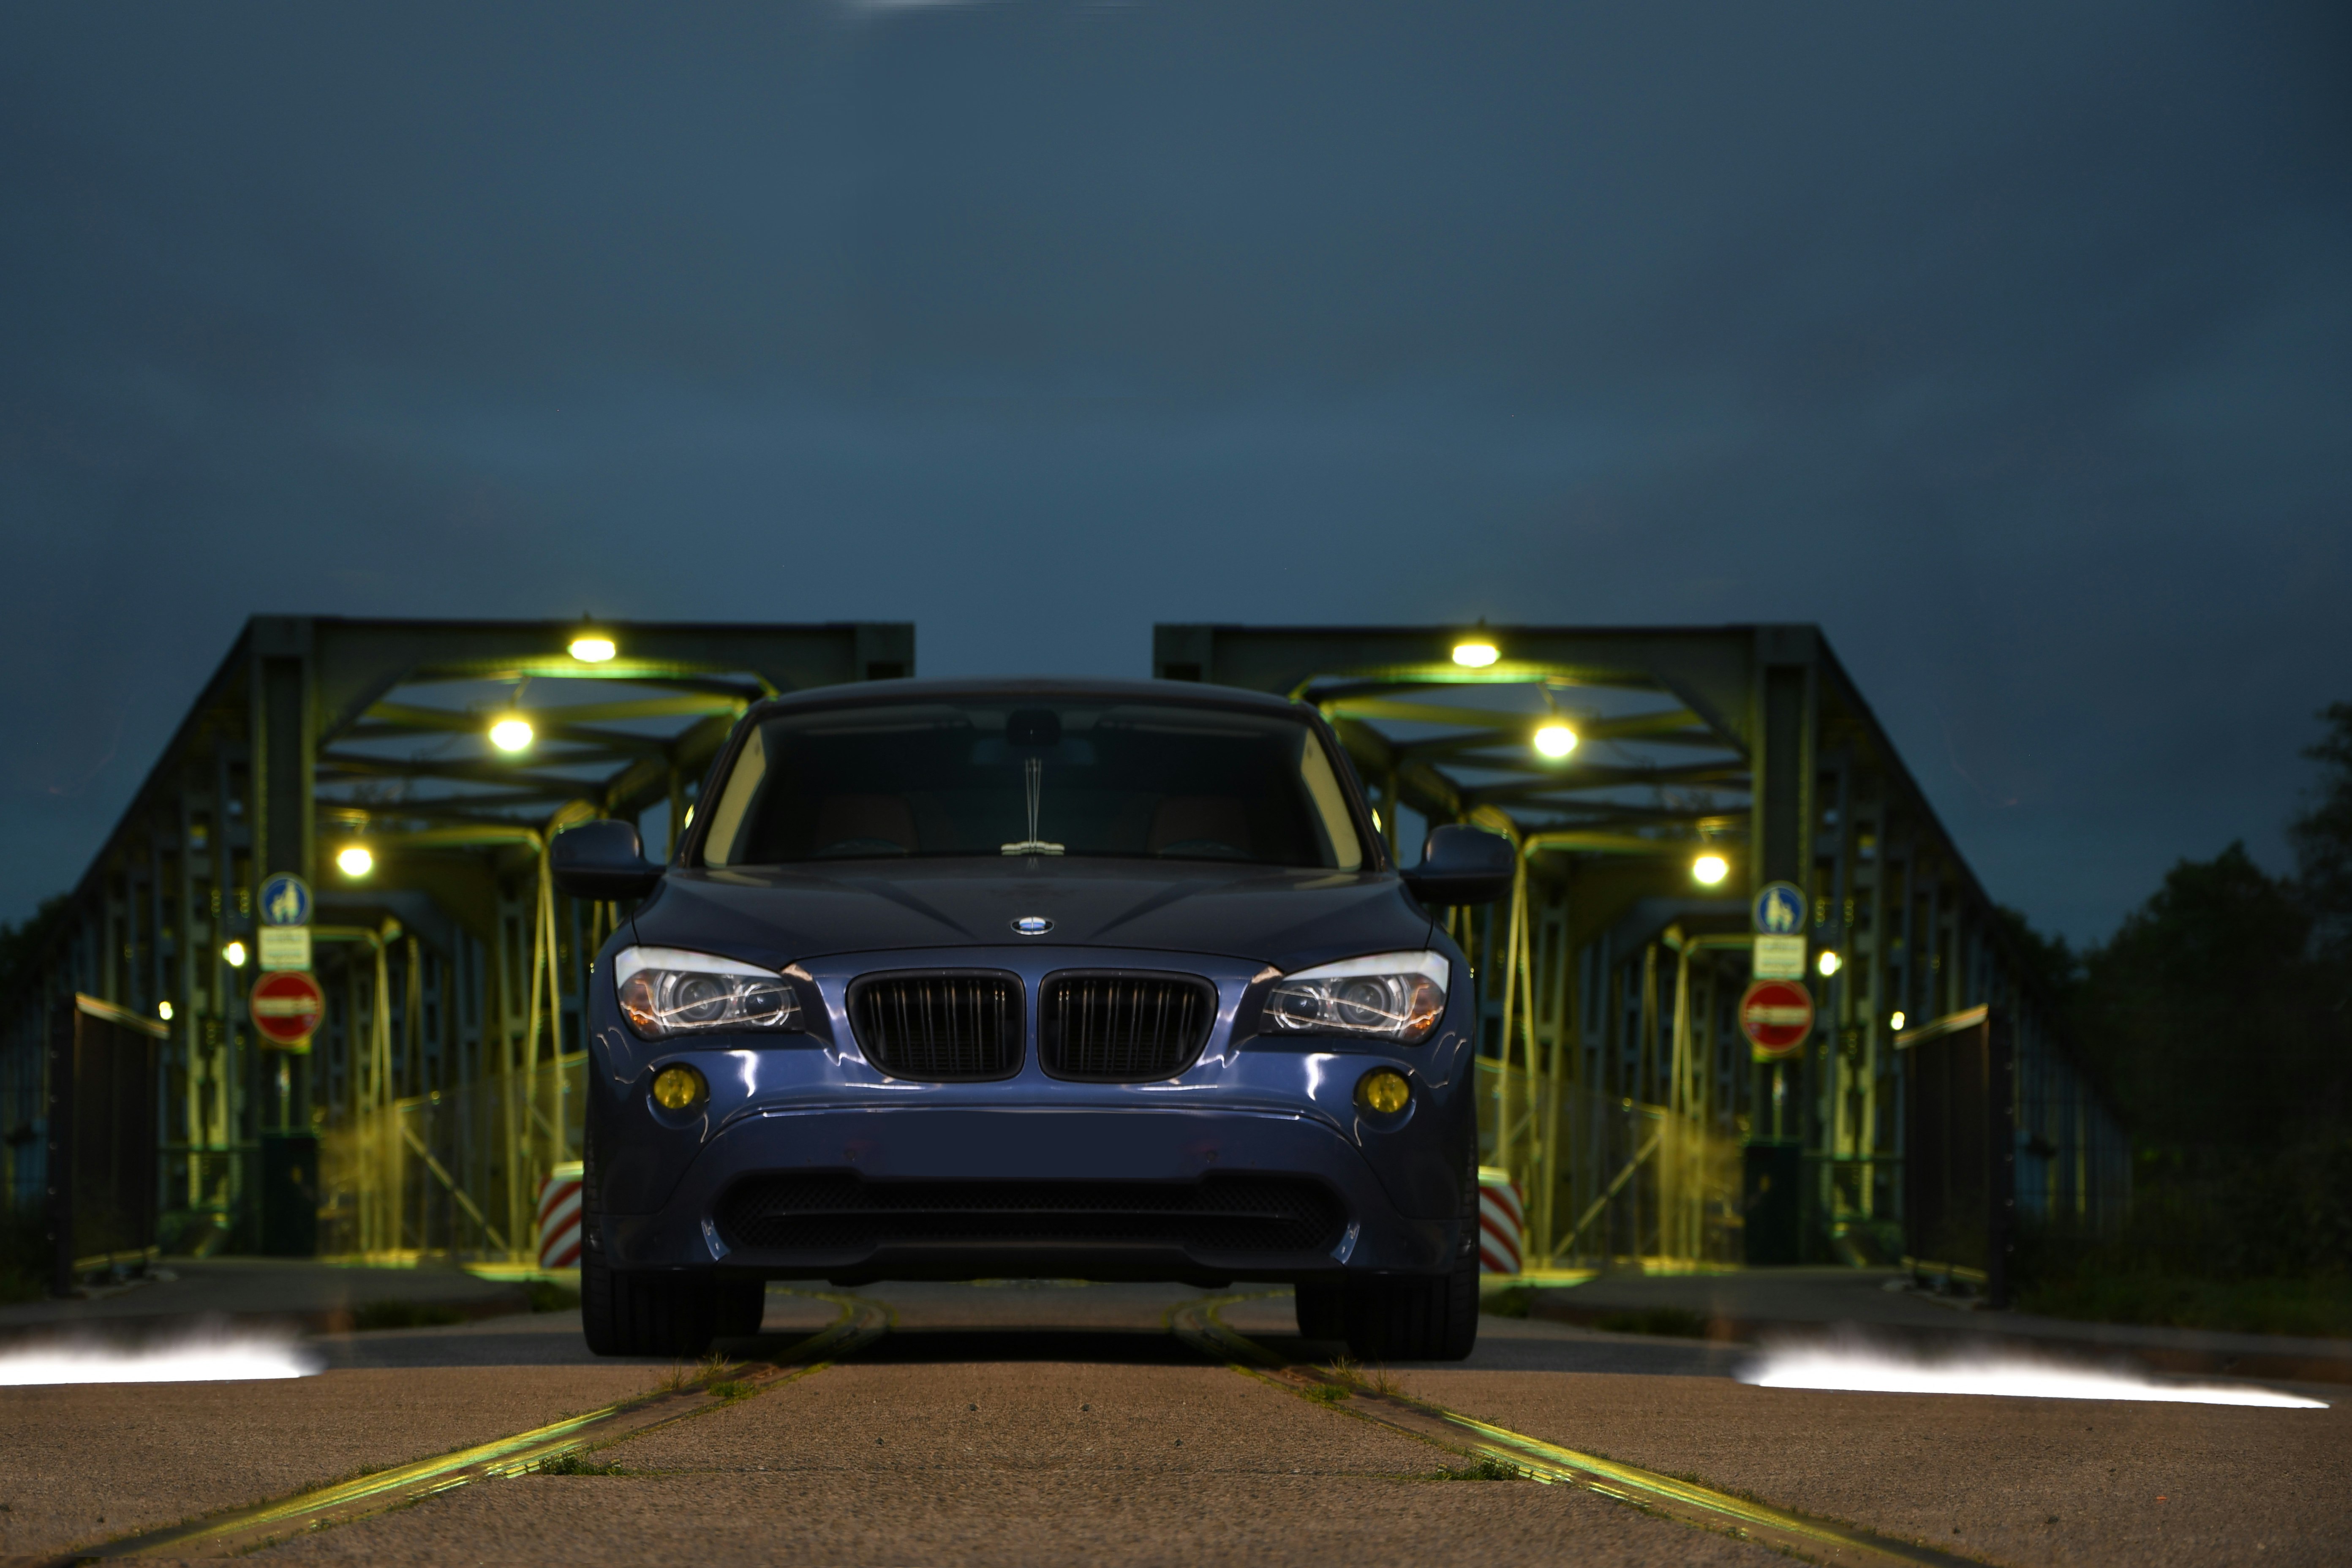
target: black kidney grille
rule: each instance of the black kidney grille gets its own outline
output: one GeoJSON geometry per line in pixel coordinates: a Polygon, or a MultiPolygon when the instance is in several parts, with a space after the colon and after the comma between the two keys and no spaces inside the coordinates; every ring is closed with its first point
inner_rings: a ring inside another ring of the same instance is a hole
{"type": "Polygon", "coordinates": [[[1171,1077],[1188,1068],[1203,1047],[1214,1019],[1215,993],[1206,981],[1189,976],[1121,973],[1081,974],[1050,976],[1040,1005],[1040,1049],[1044,1068],[1055,1077],[1108,1081],[1146,1081],[1171,1077]]]}
{"type": "Polygon", "coordinates": [[[919,1080],[948,1081],[1007,1078],[1018,1070],[1023,1053],[1021,985],[1016,977],[992,973],[880,975],[856,983],[849,994],[849,1012],[859,1046],[870,1061],[892,1077],[919,1080]]]}
{"type": "Polygon", "coordinates": [[[847,1172],[752,1177],[736,1184],[721,1203],[717,1222],[730,1247],[750,1251],[859,1256],[888,1245],[1005,1246],[1173,1246],[1203,1257],[1325,1253],[1339,1241],[1347,1216],[1338,1196],[1317,1181],[1297,1177],[1220,1173],[1196,1183],[1051,1181],[869,1181],[847,1172]]]}

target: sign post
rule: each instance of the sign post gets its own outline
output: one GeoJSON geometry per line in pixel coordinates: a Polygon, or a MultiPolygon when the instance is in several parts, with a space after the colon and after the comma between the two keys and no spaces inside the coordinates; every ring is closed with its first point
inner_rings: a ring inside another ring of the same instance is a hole
{"type": "Polygon", "coordinates": [[[288,970],[264,973],[257,980],[250,994],[248,1011],[257,1032],[271,1046],[293,1051],[307,1050],[311,1037],[323,1017],[325,1004],[324,993],[308,971],[288,970]]]}
{"type": "Polygon", "coordinates": [[[1783,1058],[1801,1047],[1812,1030],[1815,1008],[1809,991],[1801,981],[1786,979],[1759,979],[1748,986],[1738,1007],[1739,1023],[1759,1058],[1783,1058]]]}

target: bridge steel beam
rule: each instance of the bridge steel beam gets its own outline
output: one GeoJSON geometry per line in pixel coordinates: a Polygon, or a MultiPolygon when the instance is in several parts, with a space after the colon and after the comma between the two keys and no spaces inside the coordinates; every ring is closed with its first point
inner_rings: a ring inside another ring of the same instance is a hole
{"type": "Polygon", "coordinates": [[[273,1134],[318,1135],[321,1165],[293,1174],[316,1184],[328,1250],[362,1250],[354,1226],[365,1209],[367,1251],[526,1251],[529,1182],[571,1152],[562,1081],[579,1058],[575,1022],[588,959],[617,911],[554,896],[543,872],[544,842],[561,823],[592,815],[681,815],[743,708],[768,693],[914,673],[915,627],[904,622],[805,625],[271,617],[251,618],[184,717],[76,888],[45,911],[29,982],[0,1005],[0,1205],[21,1209],[47,1203],[48,1023],[82,996],[164,1026],[155,1132],[164,1241],[238,1250],[307,1246],[302,1227],[266,1236],[259,1197],[263,1142],[273,1134]],[[308,1054],[260,1049],[244,1010],[255,959],[258,886],[278,871],[301,875],[318,893],[313,963],[329,995],[329,1017],[308,1054]],[[520,1072],[537,1100],[469,1109],[478,1126],[455,1128],[448,1109],[520,1072]],[[524,760],[489,748],[482,731],[511,708],[539,732],[524,760]],[[364,879],[337,869],[337,847],[368,846],[376,864],[364,879]],[[569,642],[589,630],[617,645],[601,663],[572,657],[569,642]]]}
{"type": "Polygon", "coordinates": [[[1796,623],[1672,628],[1491,626],[1266,626],[1163,623],[1153,630],[1152,675],[1293,695],[1328,715],[1398,843],[1402,815],[1486,826],[1517,843],[1528,873],[1510,907],[1452,912],[1449,927],[1472,954],[1482,1008],[1483,1145],[1527,1189],[1529,1257],[1559,1267],[1631,1256],[1661,1264],[1891,1260],[1902,1255],[1906,1058],[1894,1040],[1899,1028],[1990,1002],[2017,1022],[2018,1205],[2026,1222],[2089,1232],[2113,1226],[2129,1198],[2129,1167],[2120,1130],[2065,1047],[2029,960],[1819,627],[1796,623]],[[1735,1013],[1749,974],[1749,897],[1773,880],[1797,885],[1811,902],[1810,957],[1836,954],[1833,973],[1809,964],[1817,1026],[1800,1049],[1779,1060],[1752,1059],[1735,1013]],[[1557,721],[1580,738],[1568,758],[1540,757],[1528,745],[1537,726],[1557,721]],[[1722,855],[1734,874],[1713,889],[1692,877],[1700,851],[1722,855]],[[1792,1211],[1760,1189],[1777,1171],[1798,1189],[1792,1211]],[[1463,644],[1491,647],[1491,663],[1458,664],[1463,644]],[[1786,1225],[1746,1223],[1756,1213],[1788,1215],[1786,1225]]]}

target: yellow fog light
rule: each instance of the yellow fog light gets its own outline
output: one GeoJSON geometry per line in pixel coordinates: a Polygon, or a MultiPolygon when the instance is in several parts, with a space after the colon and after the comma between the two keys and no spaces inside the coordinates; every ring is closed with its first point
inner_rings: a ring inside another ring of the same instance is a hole
{"type": "Polygon", "coordinates": [[[653,1079],[652,1093],[656,1103],[666,1110],[676,1111],[686,1110],[699,1102],[706,1094],[705,1081],[698,1071],[685,1065],[672,1065],[660,1070],[653,1079]]]}
{"type": "Polygon", "coordinates": [[[1359,1104],[1365,1109],[1382,1115],[1394,1115],[1404,1110],[1410,1100],[1410,1085],[1403,1075],[1392,1069],[1382,1068],[1366,1074],[1359,1082],[1356,1096],[1359,1104]]]}

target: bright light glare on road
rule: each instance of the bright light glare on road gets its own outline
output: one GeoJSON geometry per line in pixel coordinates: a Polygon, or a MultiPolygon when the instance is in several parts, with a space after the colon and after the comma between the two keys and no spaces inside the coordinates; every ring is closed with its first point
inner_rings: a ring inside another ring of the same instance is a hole
{"type": "Polygon", "coordinates": [[[530,723],[520,718],[509,718],[499,721],[489,730],[489,739],[499,750],[510,752],[519,752],[530,745],[534,732],[530,723]]]}
{"type": "Polygon", "coordinates": [[[2253,1384],[2174,1384],[2125,1372],[2063,1363],[2011,1353],[1944,1360],[1916,1359],[1882,1348],[1848,1343],[1775,1348],[1737,1374],[1741,1382],[1765,1387],[1838,1391],[2162,1402],[2306,1409],[2329,1407],[2324,1402],[2253,1384]]]}
{"type": "Polygon", "coordinates": [[[0,1386],[16,1386],[115,1383],[175,1383],[288,1379],[315,1375],[324,1362],[290,1341],[247,1336],[191,1340],[142,1346],[119,1346],[88,1343],[29,1345],[0,1352],[0,1386]]]}
{"type": "Polygon", "coordinates": [[[1696,858],[1692,864],[1692,873],[1695,879],[1703,884],[1711,886],[1723,882],[1728,871],[1728,864],[1724,857],[1713,854],[1705,854],[1696,858]]]}
{"type": "Polygon", "coordinates": [[[1543,756],[1556,759],[1565,757],[1574,750],[1579,740],[1571,728],[1555,723],[1543,726],[1535,732],[1533,742],[1535,750],[1543,756]]]}

